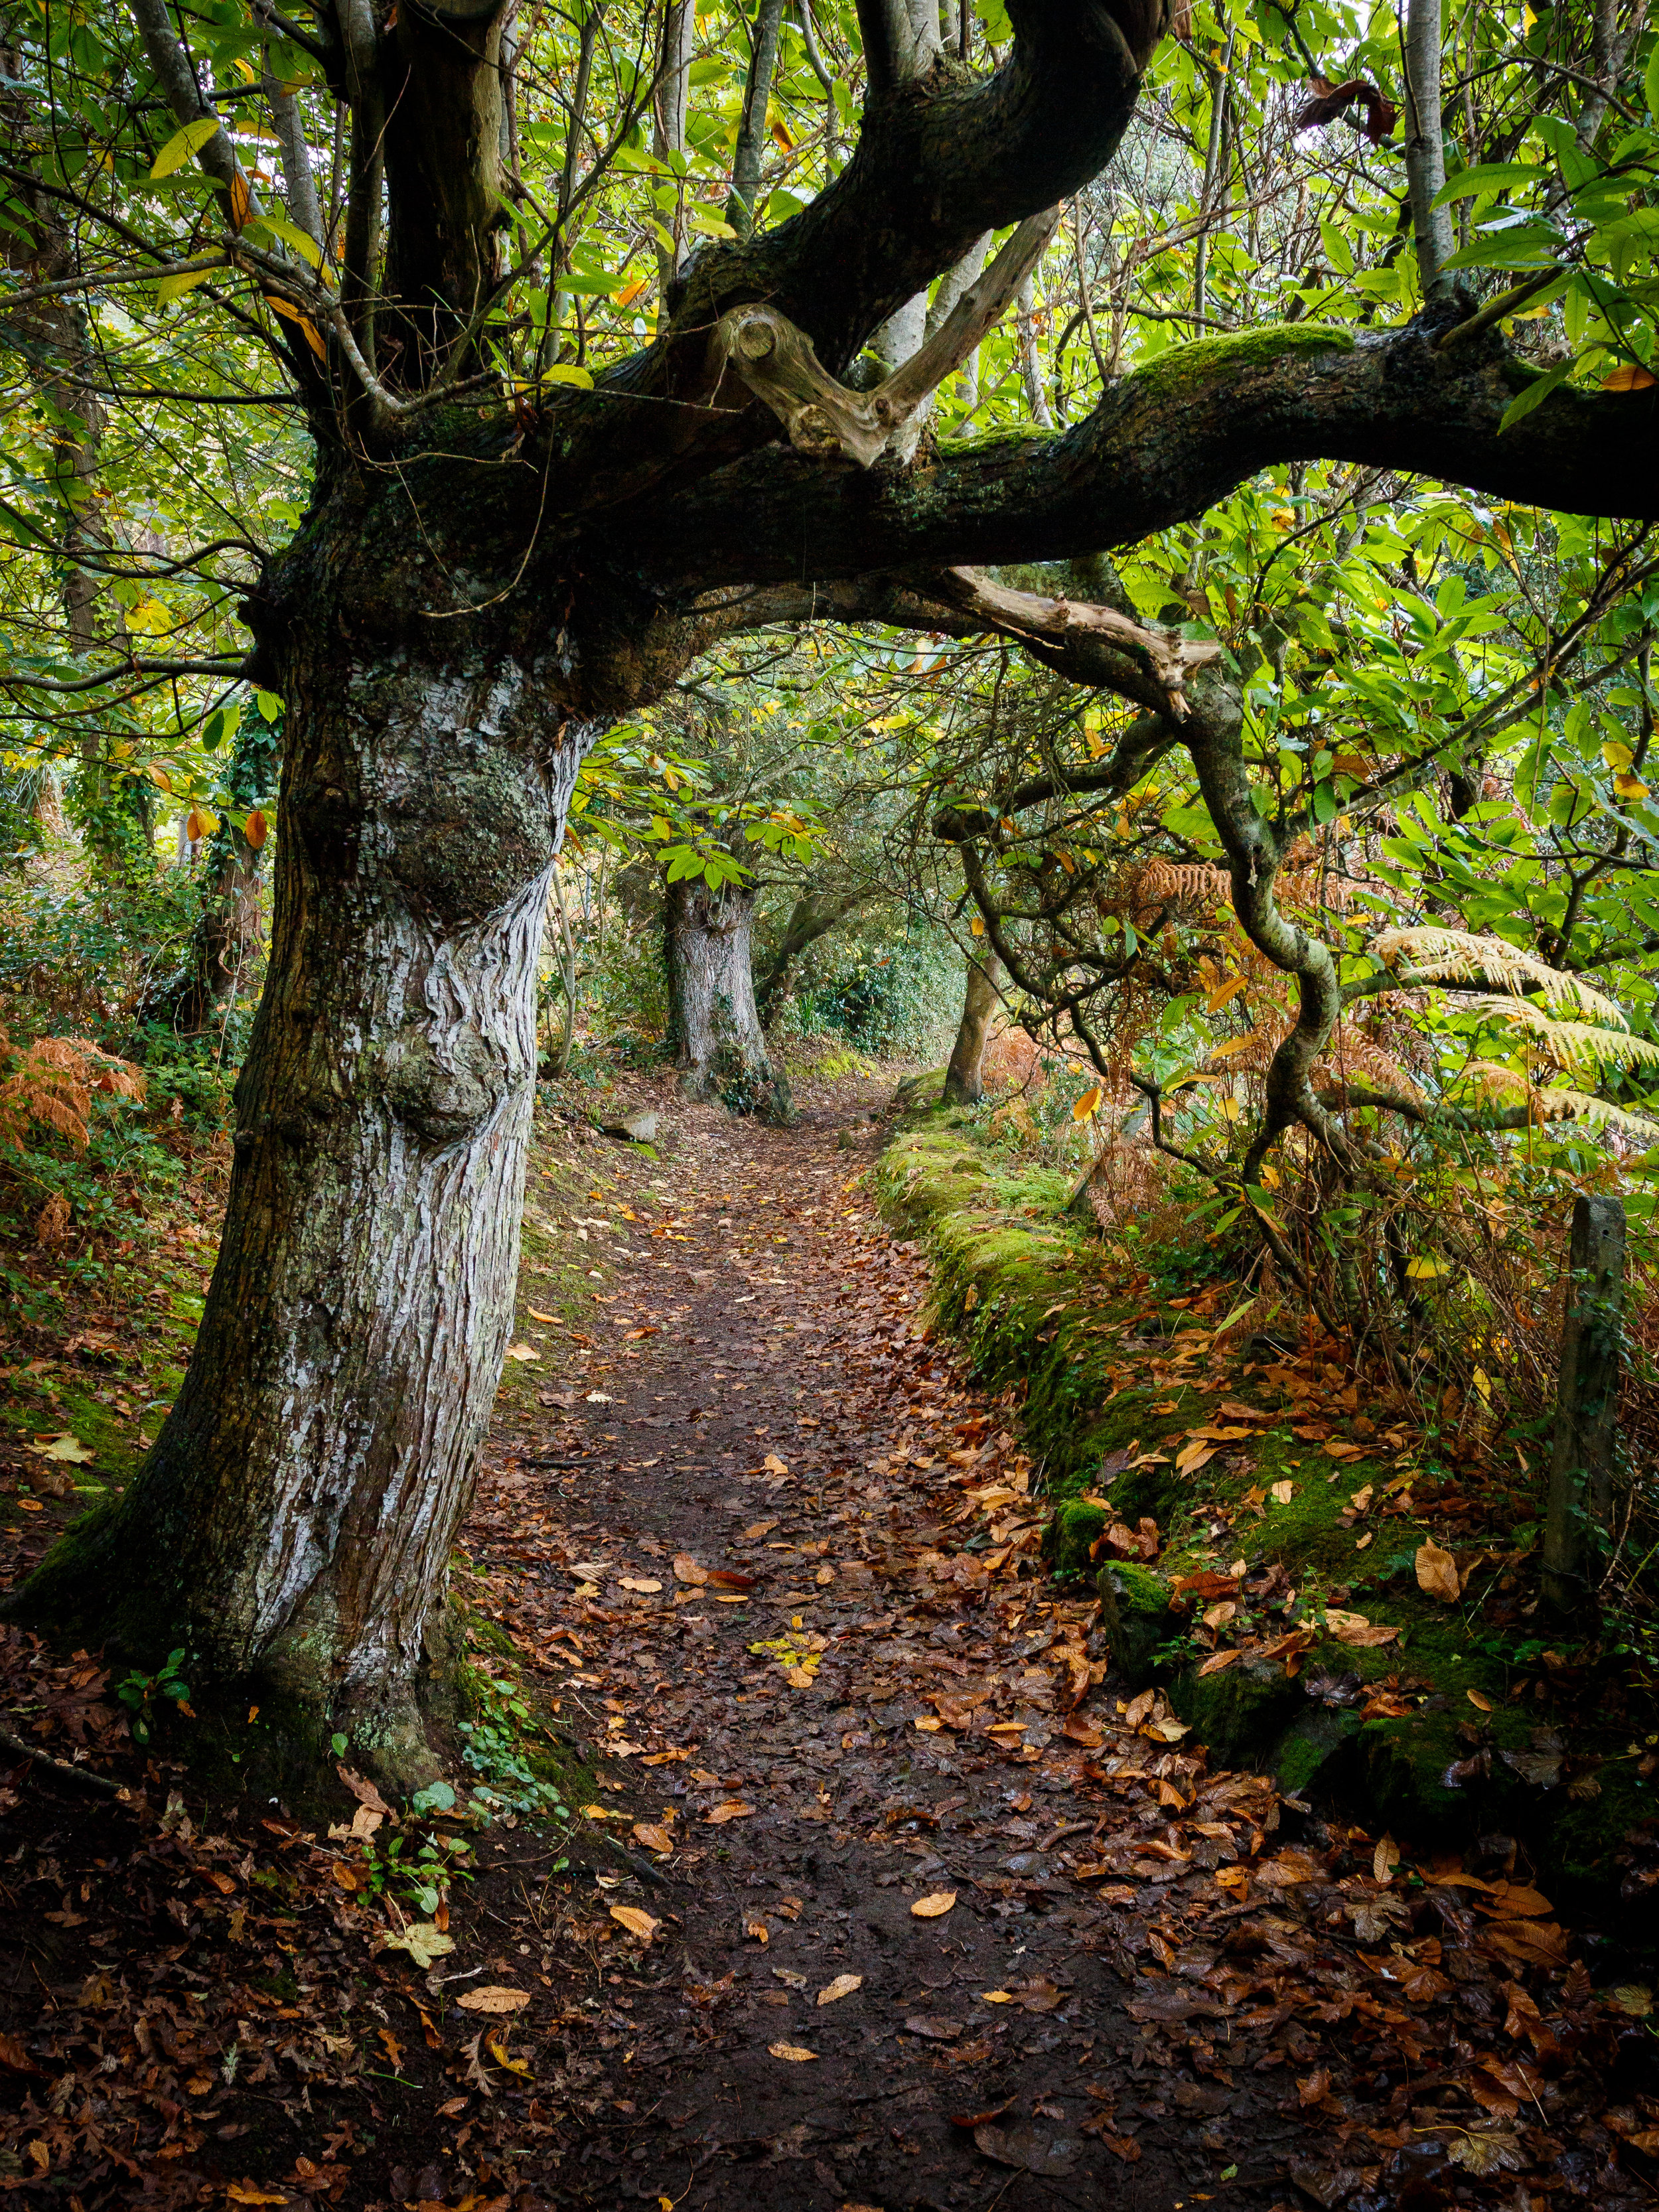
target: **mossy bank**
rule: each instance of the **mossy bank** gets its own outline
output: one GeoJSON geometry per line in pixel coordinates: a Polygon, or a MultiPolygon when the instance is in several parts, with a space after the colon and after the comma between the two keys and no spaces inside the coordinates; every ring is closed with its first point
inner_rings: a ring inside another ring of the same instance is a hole
{"type": "Polygon", "coordinates": [[[1054,1508],[1045,1556],[1062,1587],[1097,1586],[1119,1668],[1130,1691],[1156,1680],[1216,1759],[1268,1767],[1291,1795],[1315,1792],[1420,1850],[1455,1850],[1497,1830],[1516,1837],[1537,1870],[1583,1905],[1646,1909],[1645,1850],[1627,1839],[1659,1810],[1654,1720],[1553,1644],[1534,1599],[1535,1475],[1474,1433],[1454,1443],[1348,1380],[1332,1347],[1229,1337],[1241,1294],[1217,1265],[1208,1283],[1187,1251],[1177,1279],[1161,1284],[1155,1254],[1131,1260],[1067,1212],[1067,1178],[1013,1163],[994,1142],[988,1110],[929,1107],[900,1115],[875,1173],[885,1218],[923,1243],[933,1264],[937,1322],[963,1340],[981,1382],[1021,1389],[1024,1435],[1054,1508]],[[1443,1551],[1460,1595],[1437,1598],[1419,1587],[1419,1553],[1443,1551]],[[1145,1557],[1121,1558],[1131,1532],[1145,1557]]]}

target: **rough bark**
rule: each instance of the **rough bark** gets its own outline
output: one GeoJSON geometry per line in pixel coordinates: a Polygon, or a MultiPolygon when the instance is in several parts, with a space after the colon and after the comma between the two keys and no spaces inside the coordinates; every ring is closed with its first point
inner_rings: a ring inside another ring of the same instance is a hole
{"type": "Polygon", "coordinates": [[[1591,1607],[1604,1559],[1613,1505],[1626,1247],[1625,1211],[1618,1198],[1582,1195],[1576,1200],[1571,1233],[1568,1291],[1559,1374],[1559,1400],[1542,1549],[1542,1588],[1550,1609],[1560,1618],[1582,1614],[1591,1607]]]}
{"type": "Polygon", "coordinates": [[[942,1095],[943,1103],[975,1103],[983,1097],[982,1064],[993,1018],[1000,1000],[1001,963],[994,953],[967,963],[963,1010],[946,1071],[942,1095]]]}
{"type": "Polygon", "coordinates": [[[716,890],[699,878],[665,886],[665,959],[670,1001],[670,1033],[684,1095],[696,1099],[719,1097],[734,1111],[756,1112],[774,1121],[787,1121],[793,1110],[787,1075],[768,1051],[756,1006],[751,973],[751,936],[755,893],[744,886],[728,884],[716,890]]]}
{"type": "Polygon", "coordinates": [[[347,647],[337,592],[316,625],[289,632],[283,672],[289,706],[270,980],[235,1095],[234,1165],[220,1255],[185,1382],[143,1469],[120,1502],[73,1534],[25,1593],[23,1610],[145,1651],[183,1640],[216,1672],[267,1683],[321,1726],[344,1727],[384,1773],[419,1772],[425,1756],[417,1701],[453,1537],[467,1498],[512,1320],[526,1140],[533,1099],[536,961],[554,851],[586,733],[561,703],[560,667],[499,631],[427,653],[363,632],[347,647]]]}

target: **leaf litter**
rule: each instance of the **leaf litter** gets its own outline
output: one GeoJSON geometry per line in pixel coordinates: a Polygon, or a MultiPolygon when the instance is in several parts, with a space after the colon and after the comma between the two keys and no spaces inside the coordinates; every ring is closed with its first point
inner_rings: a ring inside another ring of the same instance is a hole
{"type": "MultiPolygon", "coordinates": [[[[5,1878],[14,1967],[0,2026],[7,2111],[0,2186],[84,2207],[233,2203],[545,2212],[659,2198],[697,2208],[981,2203],[1020,2175],[1103,2197],[1143,2164],[1151,2201],[1316,2206],[1645,2204],[1659,2136],[1647,1981],[1595,1988],[1584,1945],[1502,1836],[1455,1854],[1309,1808],[1256,1774],[1217,1771],[1158,1691],[1117,1695],[1092,1602],[1056,1594],[1039,1573],[1044,1511],[1008,1400],[976,1393],[927,1328],[922,1259],[870,1218],[828,1122],[768,1133],[690,1110],[672,1161],[627,1170],[630,1250],[574,1339],[578,1389],[505,1396],[465,1547],[475,1612],[509,1644],[539,1713],[595,1763],[601,1790],[574,1833],[522,1814],[422,1826],[341,1779],[349,1817],[305,1829],[280,1809],[187,1810],[176,1765],[136,1754],[94,1654],[61,1661],[15,1630],[0,1634],[8,1724],[126,1788],[125,1801],[71,1799],[37,1763],[0,1767],[0,1805],[24,1830],[5,1878]],[[430,1908],[358,1878],[393,1833],[411,1842],[436,1825],[470,1843],[477,1875],[430,1908]],[[737,1247],[751,1303],[734,1310],[720,1255],[737,1247]]],[[[1384,1641],[1389,1625],[1337,1615],[1338,1638],[1384,1641]]],[[[1146,1525],[1113,1531],[1117,1556],[1146,1557],[1146,1525]]],[[[1457,1565],[1429,1556],[1417,1568],[1450,1598],[1457,1565]]],[[[1206,1607],[1231,1603],[1237,1574],[1195,1593],[1206,1607]]],[[[1218,1426],[1261,1418],[1227,1402],[1218,1426]]]]}

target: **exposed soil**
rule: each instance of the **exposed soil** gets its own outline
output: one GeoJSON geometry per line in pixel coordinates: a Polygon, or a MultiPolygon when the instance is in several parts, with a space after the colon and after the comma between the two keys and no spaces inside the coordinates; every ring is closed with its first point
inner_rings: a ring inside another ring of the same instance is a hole
{"type": "MultiPolygon", "coordinates": [[[[661,1162],[555,1133],[534,1193],[521,1328],[458,1583],[487,1637],[509,1637],[528,1694],[602,1779],[578,1835],[532,1817],[475,1835],[479,1870],[434,1916],[453,1947],[424,1962],[383,1942],[420,1911],[376,1887],[392,1820],[341,1793],[337,1834],[244,1799],[208,1808],[176,1761],[134,1752],[98,1668],[6,1644],[8,1724],[129,1784],[129,1803],[91,1804],[36,1762],[14,1765],[1,1855],[0,2069],[14,2084],[0,2188],[41,2205],[272,2203],[574,2212],[631,2204],[835,2212],[918,2208],[1415,2206],[1648,2203],[1659,2112],[1642,1991],[1595,1996],[1581,1952],[1503,1838],[1467,1865],[1285,1802],[1259,1777],[1219,1774],[1151,1692],[1130,1704],[1105,1674],[1091,1604],[1055,1595],[1036,1553],[1042,1513],[1009,1407],[976,1395],[927,1328],[925,1268],[874,1221],[857,1179],[874,1146],[870,1092],[819,1098],[788,1133],[676,1110],[661,1162]]],[[[398,1845],[462,1828],[404,1818],[398,1845]]]]}

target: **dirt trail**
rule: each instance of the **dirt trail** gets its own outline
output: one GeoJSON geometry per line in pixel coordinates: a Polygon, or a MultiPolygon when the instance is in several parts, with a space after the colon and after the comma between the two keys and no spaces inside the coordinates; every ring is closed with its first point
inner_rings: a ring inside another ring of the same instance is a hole
{"type": "Polygon", "coordinates": [[[544,1475],[503,1461],[508,1485],[541,1483],[543,1570],[525,1573],[526,1514],[494,1498],[503,1615],[531,1650],[562,1624],[581,1645],[561,1702],[627,1751],[611,1771],[633,1817],[675,1839],[662,1886],[624,1881],[564,1926],[590,1947],[602,2030],[570,2035],[557,2087],[583,2117],[541,2187],[562,2207],[898,2208],[1346,2204],[1523,2203],[1517,2169],[1607,2203],[1638,2201],[1601,2127],[1556,2136],[1557,2118],[1582,2118],[1574,2061],[1631,2059],[1630,2021],[1591,2021],[1582,1967],[1537,2010],[1523,1986],[1531,1966],[1565,1965],[1565,1939],[1523,1874],[1464,1888],[1412,1883],[1364,1832],[1287,1808],[1261,1778],[1212,1773],[1161,1705],[1126,1707],[1098,1659],[1092,1605],[1058,1600],[1018,1546],[1027,1470],[1004,1409],[964,1389],[951,1352],[926,1340],[924,1263],[873,1220],[855,1180],[874,1143],[836,1149],[846,1100],[787,1133],[704,1122],[660,1172],[638,1171],[609,1320],[617,1351],[589,1389],[573,1388],[532,1455],[559,1463],[544,1475]],[[644,1952],[613,1924],[618,1902],[661,1923],[644,1952]],[[1001,1522],[967,1493],[1006,1487],[1001,1522]]]}
{"type": "Polygon", "coordinates": [[[961,1510],[961,1493],[940,1489],[948,1453],[977,1459],[980,1480],[1024,1471],[1006,1428],[956,1383],[950,1358],[921,1337],[925,1267],[876,1232],[852,1181],[864,1161],[835,1146],[846,1103],[791,1131],[706,1131],[657,1178],[674,1196],[666,1237],[641,1237],[612,1320],[660,1331],[640,1360],[600,1380],[608,1403],[576,1402],[537,1455],[585,1462],[545,1478],[599,1593],[560,1607],[590,1649],[562,1702],[586,1705],[593,1733],[690,1755],[618,1769],[643,1820],[676,1823],[666,1887],[618,1887],[665,1922],[638,1970],[606,1981],[631,2019],[627,2049],[611,2039],[602,2099],[550,2192],[562,2207],[672,2198],[676,2207],[1056,2205],[1168,2205],[1237,2160],[1212,2123],[1123,2076],[1113,2052],[1139,2033],[1125,2014],[1115,1912],[1079,1892],[1051,1860],[1055,1839],[1093,1828],[1073,1802],[1079,1750],[1059,1732],[1049,1650],[1056,1621],[1037,1584],[956,1575],[942,1514],[961,1510]],[[1024,1686],[1000,1738],[982,1732],[1003,1716],[986,1703],[970,1735],[940,1727],[928,1692],[977,1694],[996,1670],[1024,1686]],[[756,1580],[752,1595],[676,1582],[674,1555],[756,1580]],[[981,2113],[994,2153],[1038,2168],[988,2160],[955,2116],[981,2113]],[[1116,2110],[1129,2132],[1104,2143],[1079,2130],[1116,2110]],[[913,1903],[955,1893],[948,1911],[918,1918],[913,1903]],[[849,1975],[860,1985],[825,2004],[819,1994],[849,1975]]]}
{"type": "Polygon", "coordinates": [[[218,1796],[185,1708],[140,1752],[99,1660],[0,1633],[0,1705],[13,1732],[0,1779],[0,2191],[26,2207],[196,2212],[233,2203],[314,2212],[1039,2212],[1086,2206],[1387,2212],[1456,2204],[1511,2212],[1650,2203],[1659,2091],[1646,1986],[1593,1992],[1587,1943],[1563,1927],[1502,1838],[1465,1861],[1282,1800],[1261,1777],[1220,1773],[1150,1693],[1127,1701],[1097,1654],[1094,1607],[1044,1579],[1033,1550],[1043,1515],[1007,1408],[965,1387],[949,1347],[927,1341],[924,1263],[876,1222],[857,1180],[878,1142],[865,1097],[842,1092],[785,1133],[673,1109],[662,1161],[540,1128],[516,1344],[457,1579],[482,1643],[510,1638],[527,1698],[582,1745],[599,1806],[568,1825],[386,1812],[347,1772],[296,1775],[298,1819],[258,1784],[258,1711],[222,1714],[218,1796]],[[423,1848],[477,1865],[442,1901],[417,1869],[423,1848]],[[102,1781],[100,1795],[27,1752],[16,1729],[102,1781]]]}

